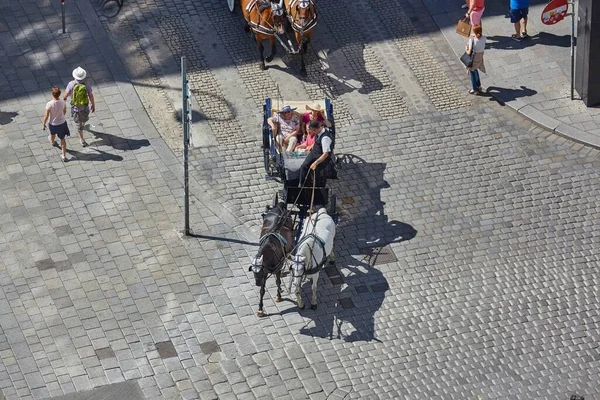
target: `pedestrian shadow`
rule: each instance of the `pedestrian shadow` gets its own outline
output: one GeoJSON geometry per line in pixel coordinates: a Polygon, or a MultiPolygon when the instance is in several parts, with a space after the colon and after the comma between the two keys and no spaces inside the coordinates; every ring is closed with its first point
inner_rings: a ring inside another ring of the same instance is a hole
{"type": "MultiPolygon", "coordinates": [[[[363,159],[351,154],[344,154],[338,158],[339,180],[332,184],[332,192],[338,196],[339,210],[342,214],[337,229],[335,245],[335,263],[325,267],[320,274],[317,292],[318,308],[314,311],[307,309],[300,312],[303,316],[312,320],[308,323],[315,326],[306,326],[300,329],[301,334],[317,337],[343,340],[348,342],[361,341],[378,341],[376,337],[376,313],[381,307],[390,288],[385,276],[377,266],[398,262],[390,245],[412,240],[418,233],[409,223],[389,219],[385,212],[385,203],[381,199],[381,190],[391,187],[383,178],[386,167],[386,163],[368,163],[363,159]]],[[[303,294],[310,299],[311,288],[308,281],[303,288],[303,294]]],[[[297,308],[289,308],[283,313],[298,312],[297,308]]]]}
{"type": "Polygon", "coordinates": [[[0,125],[7,125],[14,121],[13,120],[18,114],[18,112],[8,112],[0,111],[0,125]]]}
{"type": "MultiPolygon", "coordinates": [[[[511,36],[486,36],[486,49],[497,49],[501,50],[522,49],[538,45],[542,45],[560,47],[570,47],[571,45],[570,41],[572,36],[566,35],[561,36],[545,32],[540,32],[540,33],[530,36],[519,42],[515,41],[511,36]]],[[[576,37],[574,41],[576,46],[576,37]]]]}
{"type": "Polygon", "coordinates": [[[95,152],[80,152],[75,150],[69,149],[65,150],[74,158],[67,160],[70,161],[74,160],[81,161],[101,162],[110,161],[122,161],[123,157],[113,154],[105,152],[94,147],[87,147],[95,152]]]}
{"type": "Polygon", "coordinates": [[[150,145],[149,140],[145,139],[133,139],[121,137],[106,133],[96,131],[89,129],[87,130],[94,135],[96,139],[100,139],[101,140],[96,140],[92,143],[97,146],[106,146],[113,147],[114,149],[126,151],[129,150],[133,151],[150,145]]]}
{"type": "Polygon", "coordinates": [[[491,97],[490,101],[491,100],[495,100],[503,105],[508,102],[513,101],[518,98],[529,97],[538,94],[536,90],[528,88],[524,86],[520,86],[520,89],[503,88],[494,86],[487,87],[487,92],[483,94],[491,97]]]}

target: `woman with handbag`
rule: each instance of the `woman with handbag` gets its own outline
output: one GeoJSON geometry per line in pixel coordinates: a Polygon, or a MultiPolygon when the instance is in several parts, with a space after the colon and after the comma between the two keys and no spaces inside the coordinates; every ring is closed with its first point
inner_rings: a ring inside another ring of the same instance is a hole
{"type": "Polygon", "coordinates": [[[469,91],[470,94],[477,95],[483,93],[480,80],[479,71],[480,70],[485,73],[486,71],[484,63],[484,54],[486,38],[482,33],[482,29],[481,25],[475,25],[472,31],[472,35],[467,44],[465,53],[473,58],[470,67],[467,63],[467,70],[470,75],[472,86],[472,90],[469,91]]]}

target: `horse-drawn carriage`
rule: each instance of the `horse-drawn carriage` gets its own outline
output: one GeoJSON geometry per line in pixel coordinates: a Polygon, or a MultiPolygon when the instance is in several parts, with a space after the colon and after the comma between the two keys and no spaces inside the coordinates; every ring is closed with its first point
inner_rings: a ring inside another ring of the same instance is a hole
{"type": "Polygon", "coordinates": [[[336,224],[338,217],[336,210],[336,197],[326,185],[327,179],[337,179],[335,167],[335,131],[333,107],[329,98],[319,102],[309,101],[286,102],[291,108],[308,106],[314,109],[322,109],[325,117],[331,124],[327,133],[332,140],[324,168],[310,171],[308,177],[301,182],[300,169],[310,153],[287,152],[277,143],[268,119],[276,114],[280,109],[273,107],[271,99],[267,98],[263,107],[263,155],[266,178],[277,180],[283,184],[281,195],[275,194],[272,204],[266,206],[258,252],[250,269],[254,274],[256,285],[261,287],[258,316],[263,316],[263,299],[266,281],[269,275],[277,275],[277,301],[281,300],[281,274],[290,256],[292,274],[289,287],[294,285],[299,308],[304,309],[300,288],[305,278],[312,279],[312,291],[311,308],[316,309],[316,290],[319,271],[332,255],[336,224]]]}

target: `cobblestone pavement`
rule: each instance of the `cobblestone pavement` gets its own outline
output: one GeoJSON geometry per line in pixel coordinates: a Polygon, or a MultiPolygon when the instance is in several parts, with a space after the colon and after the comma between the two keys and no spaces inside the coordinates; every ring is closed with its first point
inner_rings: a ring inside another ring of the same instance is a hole
{"type": "MultiPolygon", "coordinates": [[[[97,19],[91,4],[83,0],[68,10],[70,25],[68,38],[59,34],[58,4],[0,1],[0,55],[11,61],[0,65],[0,394],[8,399],[78,399],[104,395],[126,399],[267,398],[290,399],[385,398],[496,399],[533,398],[563,399],[576,392],[589,399],[600,398],[598,291],[600,256],[600,152],[565,140],[522,121],[487,99],[466,99],[457,80],[465,78],[438,32],[426,32],[418,17],[422,8],[405,2],[385,16],[377,2],[359,2],[358,8],[340,12],[335,35],[316,35],[307,78],[295,79],[293,57],[279,58],[268,72],[259,72],[253,43],[241,31],[240,15],[230,15],[221,2],[130,1],[115,20],[97,19]],[[266,318],[256,318],[257,291],[246,267],[256,245],[260,213],[280,186],[264,180],[259,135],[260,105],[276,84],[285,99],[332,97],[340,116],[337,149],[340,160],[340,179],[331,183],[342,215],[336,239],[336,263],[319,276],[319,309],[299,312],[291,299],[275,304],[272,280],[265,301],[266,318]],[[70,161],[64,165],[38,128],[49,85],[67,83],[72,66],[81,63],[90,73],[99,105],[86,135],[95,138],[85,150],[70,139],[70,161]],[[171,116],[177,103],[178,56],[187,55],[200,116],[194,126],[191,222],[195,237],[181,237],[182,193],[177,124],[171,116]],[[430,65],[421,70],[415,63],[420,48],[430,65]],[[363,33],[352,36],[352,23],[360,18],[363,33]],[[378,20],[375,31],[363,29],[378,20]]],[[[319,29],[326,32],[338,14],[327,9],[319,29]]]]}
{"type": "MultiPolygon", "coordinates": [[[[542,25],[540,18],[547,1],[531,1],[528,28],[530,39],[519,43],[513,41],[509,36],[514,33],[514,28],[507,17],[507,2],[498,0],[488,0],[483,17],[484,33],[488,39],[485,56],[488,75],[483,77],[483,85],[491,88],[495,95],[525,116],[534,120],[550,129],[600,147],[600,109],[586,107],[576,92],[574,102],[570,98],[570,48],[571,22],[570,17],[552,26],[542,25]]],[[[427,23],[427,29],[437,30],[440,26],[456,54],[461,54],[464,50],[464,39],[454,33],[457,20],[464,12],[456,2],[441,0],[422,0],[427,6],[425,13],[431,13],[435,22],[432,26],[427,23]]],[[[408,2],[422,4],[421,0],[413,0],[408,2]]]]}

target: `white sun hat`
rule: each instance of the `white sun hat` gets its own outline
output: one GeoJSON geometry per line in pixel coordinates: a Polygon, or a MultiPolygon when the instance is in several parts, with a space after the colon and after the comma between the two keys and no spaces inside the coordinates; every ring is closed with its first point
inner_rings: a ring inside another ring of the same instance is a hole
{"type": "Polygon", "coordinates": [[[82,68],[81,67],[77,67],[77,68],[73,70],[72,75],[76,80],[81,80],[85,79],[87,75],[86,71],[82,68]]]}

